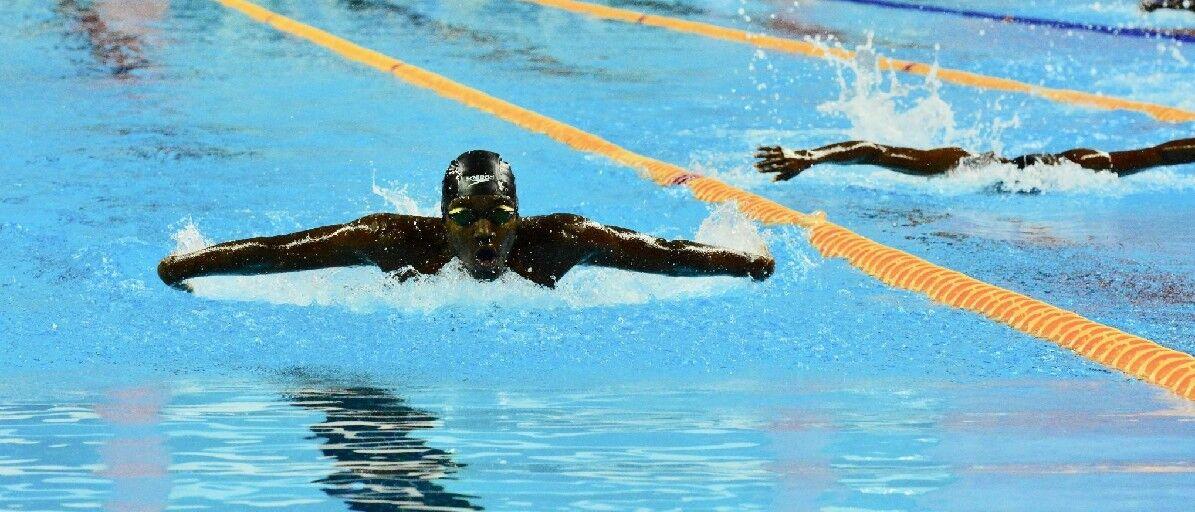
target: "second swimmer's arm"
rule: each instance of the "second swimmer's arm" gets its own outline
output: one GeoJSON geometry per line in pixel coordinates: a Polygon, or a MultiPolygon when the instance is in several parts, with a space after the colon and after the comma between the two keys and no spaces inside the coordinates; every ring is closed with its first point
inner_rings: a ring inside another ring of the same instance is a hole
{"type": "Polygon", "coordinates": [[[1160,9],[1183,9],[1195,11],[1195,1],[1189,0],[1141,0],[1141,8],[1146,11],[1151,12],[1160,9]]]}
{"type": "Polygon", "coordinates": [[[755,157],[760,160],[755,165],[760,172],[774,173],[777,181],[790,179],[812,166],[823,163],[832,163],[848,165],[875,165],[906,174],[922,176],[941,174],[957,167],[960,161],[972,154],[960,148],[952,147],[925,150],[885,145],[863,141],[850,141],[830,145],[810,150],[790,150],[775,146],[765,146],[758,148],[755,157]]]}
{"type": "Polygon", "coordinates": [[[385,215],[372,215],[346,224],[326,226],[284,235],[253,238],[222,243],[189,253],[168,256],[158,265],[158,273],[164,283],[177,287],[188,278],[215,275],[246,275],[285,272],[332,267],[368,265],[376,264],[374,256],[381,233],[385,228],[385,215]]]}
{"type": "Polygon", "coordinates": [[[774,271],[774,260],[768,255],[756,255],[684,240],[671,240],[661,239],[618,227],[605,226],[581,219],[574,228],[579,240],[591,249],[585,264],[673,276],[702,276],[725,275],[745,277],[761,280],[768,278],[774,271]]]}
{"type": "Polygon", "coordinates": [[[1136,150],[1113,152],[1109,154],[1110,164],[1110,170],[1120,176],[1125,176],[1154,167],[1195,163],[1195,138],[1188,138],[1169,142],[1152,147],[1136,150]]]}
{"type": "Polygon", "coordinates": [[[1038,155],[1027,155],[1013,159],[1012,162],[1021,167],[1036,163],[1055,164],[1062,160],[1069,160],[1084,168],[1099,171],[1110,171],[1122,177],[1155,167],[1195,163],[1195,138],[1177,140],[1146,148],[1112,152],[1106,152],[1083,148],[1073,149],[1056,154],[1038,155]]]}

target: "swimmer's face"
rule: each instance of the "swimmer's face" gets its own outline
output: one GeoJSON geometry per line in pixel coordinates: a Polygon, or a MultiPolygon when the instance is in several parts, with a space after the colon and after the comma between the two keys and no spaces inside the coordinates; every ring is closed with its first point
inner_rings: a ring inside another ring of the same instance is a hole
{"type": "Polygon", "coordinates": [[[444,220],[450,242],[458,258],[472,277],[482,280],[494,280],[506,271],[509,254],[515,240],[519,219],[514,203],[508,197],[492,195],[476,195],[455,198],[448,206],[444,220]]]}

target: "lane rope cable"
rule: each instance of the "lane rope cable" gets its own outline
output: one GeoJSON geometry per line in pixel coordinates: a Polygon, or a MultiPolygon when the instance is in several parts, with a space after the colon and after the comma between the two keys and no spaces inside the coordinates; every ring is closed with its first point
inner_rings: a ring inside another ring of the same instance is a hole
{"type": "Polygon", "coordinates": [[[254,20],[337,53],[347,59],[393,75],[406,82],[487,113],[532,132],[543,134],[576,150],[603,156],[640,172],[662,186],[687,186],[698,200],[710,202],[733,201],[746,216],[766,224],[798,226],[810,230],[810,243],[827,258],[839,257],[890,286],[920,292],[941,303],[976,312],[1028,334],[1050,340],[1085,357],[1163,387],[1188,399],[1195,400],[1195,357],[1025,296],[975,279],[873,241],[827,221],[823,213],[802,213],[715,179],[692,173],[678,166],[629,151],[598,136],[462,84],[261,7],[245,0],[213,0],[254,20]]]}
{"type": "Polygon", "coordinates": [[[989,20],[1005,23],[1013,23],[1031,26],[1038,26],[1062,30],[1078,30],[1116,36],[1123,36],[1154,39],[1165,38],[1186,42],[1195,42],[1195,32],[1184,30],[1110,26],[1091,23],[1083,23],[1032,17],[999,14],[987,12],[930,5],[915,4],[885,0],[830,0],[836,2],[849,3],[901,10],[905,10],[989,20]]]}
{"type": "MultiPolygon", "coordinates": [[[[942,68],[919,62],[880,57],[878,63],[881,69],[923,76],[933,74],[944,82],[990,90],[1026,94],[1065,104],[1111,110],[1123,110],[1144,113],[1162,122],[1179,123],[1195,121],[1195,112],[1157,104],[1107,96],[1074,90],[1039,86],[1013,80],[947,68],[942,68]]],[[[609,20],[657,27],[727,41],[751,45],[760,48],[822,59],[829,58],[848,61],[855,59],[856,52],[838,48],[830,48],[809,42],[767,35],[700,22],[681,19],[572,0],[521,0],[526,2],[609,20]]]]}

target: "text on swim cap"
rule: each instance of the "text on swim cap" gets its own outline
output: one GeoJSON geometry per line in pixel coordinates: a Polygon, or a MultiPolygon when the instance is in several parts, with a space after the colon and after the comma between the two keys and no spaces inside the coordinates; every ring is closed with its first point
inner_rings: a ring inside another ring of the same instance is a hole
{"type": "Polygon", "coordinates": [[[490,175],[473,175],[463,177],[466,182],[470,185],[475,185],[481,183],[490,181],[494,181],[494,177],[490,175]]]}

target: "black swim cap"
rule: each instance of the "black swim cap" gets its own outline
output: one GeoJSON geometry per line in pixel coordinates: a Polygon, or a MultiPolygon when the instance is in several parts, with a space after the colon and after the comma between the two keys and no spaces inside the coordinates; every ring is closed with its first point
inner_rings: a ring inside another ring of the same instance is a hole
{"type": "Polygon", "coordinates": [[[517,200],[514,176],[509,164],[501,159],[497,153],[483,150],[473,150],[460,154],[449,166],[444,176],[442,190],[442,215],[447,215],[448,204],[456,198],[474,195],[497,195],[509,198],[517,210],[517,200]]]}

